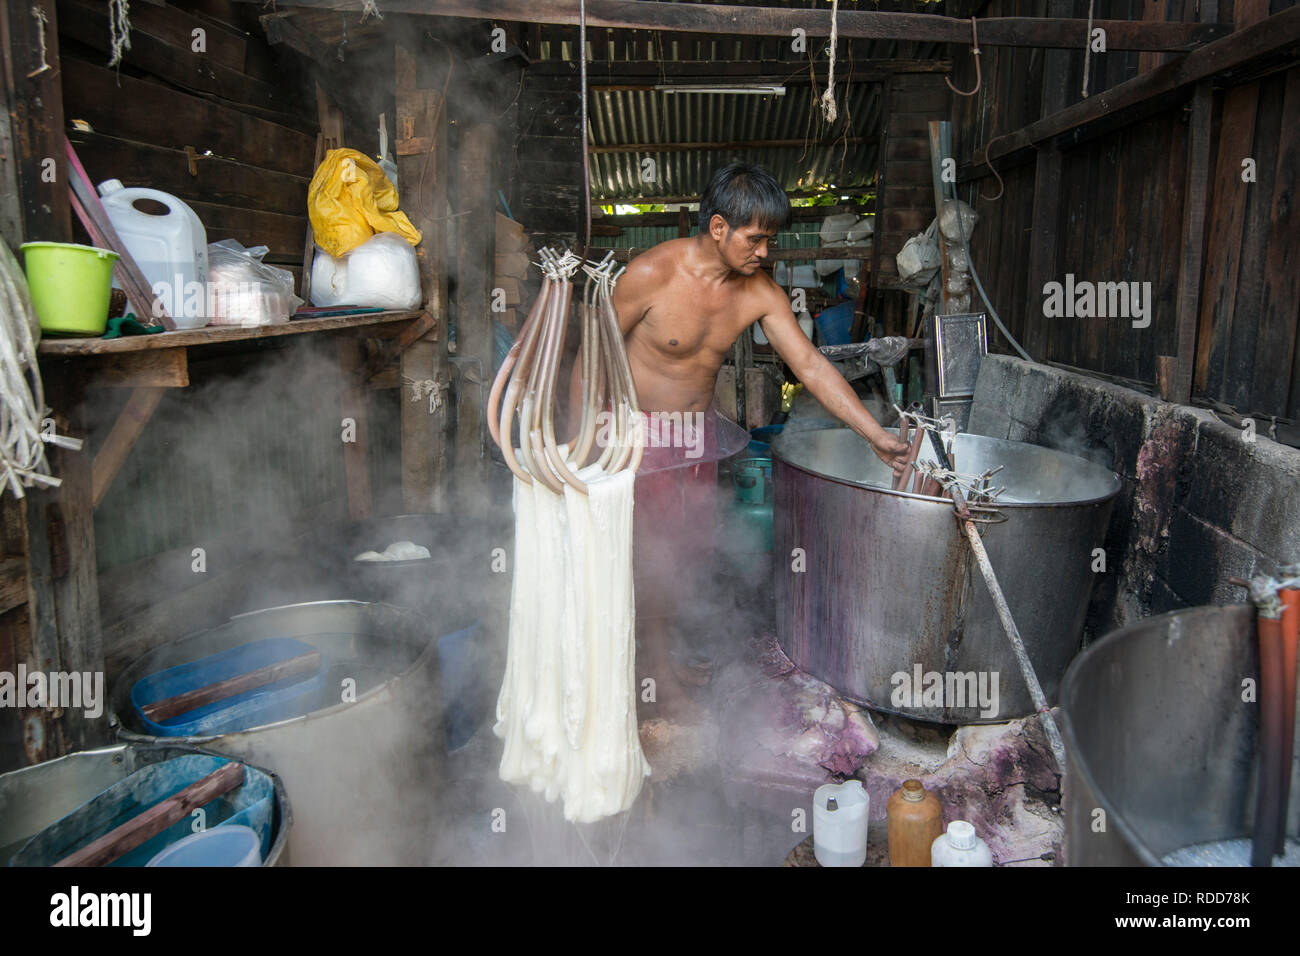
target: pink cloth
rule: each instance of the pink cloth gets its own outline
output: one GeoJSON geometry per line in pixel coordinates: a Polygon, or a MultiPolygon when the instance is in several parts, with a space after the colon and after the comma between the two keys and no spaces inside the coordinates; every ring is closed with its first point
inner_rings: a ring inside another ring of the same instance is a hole
{"type": "Polygon", "coordinates": [[[695,422],[694,416],[642,414],[647,430],[647,444],[635,483],[634,526],[634,564],[638,616],[655,617],[674,615],[678,608],[692,606],[708,576],[712,561],[719,515],[718,461],[737,452],[748,438],[747,433],[711,409],[695,422]]]}

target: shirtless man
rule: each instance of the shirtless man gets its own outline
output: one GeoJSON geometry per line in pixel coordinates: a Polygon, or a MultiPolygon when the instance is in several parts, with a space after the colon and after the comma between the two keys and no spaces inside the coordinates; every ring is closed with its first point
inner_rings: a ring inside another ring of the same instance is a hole
{"type": "MultiPolygon", "coordinates": [[[[902,472],[907,445],[882,427],[864,407],[851,386],[799,328],[786,293],[761,269],[769,244],[790,220],[789,200],[776,180],[761,167],[736,162],[714,172],[700,203],[700,234],[668,241],[633,259],[615,287],[613,301],[621,326],[640,407],[645,413],[677,413],[690,422],[712,404],[718,371],[737,338],[756,321],[779,356],[820,404],[860,435],[895,472],[902,472]]],[[[716,491],[716,463],[637,477],[636,498],[638,671],[656,680],[657,708],[646,716],[692,710],[668,657],[675,611],[698,602],[690,587],[702,580],[691,560],[707,554],[713,523],[710,510],[716,491]]],[[[576,363],[571,384],[571,408],[580,403],[580,371],[576,363]]]]}

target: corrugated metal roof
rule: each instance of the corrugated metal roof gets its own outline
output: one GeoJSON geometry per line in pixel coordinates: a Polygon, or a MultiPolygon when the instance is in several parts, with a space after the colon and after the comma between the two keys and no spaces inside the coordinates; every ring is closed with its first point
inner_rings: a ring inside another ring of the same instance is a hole
{"type": "Polygon", "coordinates": [[[698,195],[715,167],[736,158],[766,166],[788,191],[826,182],[845,187],[865,186],[874,181],[879,151],[881,83],[858,83],[836,83],[839,118],[828,131],[816,102],[821,92],[807,83],[787,86],[785,95],[717,94],[687,94],[645,90],[593,91],[589,97],[589,144],[595,146],[666,143],[731,143],[752,141],[795,140],[805,145],[740,149],[642,150],[624,153],[596,153],[591,156],[592,196],[599,200],[630,200],[645,196],[698,195]],[[649,182],[642,178],[645,159],[654,160],[649,182]]]}

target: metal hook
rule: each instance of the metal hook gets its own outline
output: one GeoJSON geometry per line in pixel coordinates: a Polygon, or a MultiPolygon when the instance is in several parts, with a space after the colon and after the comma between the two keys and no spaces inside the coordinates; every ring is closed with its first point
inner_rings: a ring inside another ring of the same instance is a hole
{"type": "Polygon", "coordinates": [[[976,84],[969,92],[963,91],[954,86],[950,78],[945,75],[945,81],[951,90],[958,95],[965,97],[973,96],[980,90],[982,79],[979,56],[980,50],[978,45],[977,22],[976,17],[971,17],[972,35],[972,54],[975,58],[976,84]]]}

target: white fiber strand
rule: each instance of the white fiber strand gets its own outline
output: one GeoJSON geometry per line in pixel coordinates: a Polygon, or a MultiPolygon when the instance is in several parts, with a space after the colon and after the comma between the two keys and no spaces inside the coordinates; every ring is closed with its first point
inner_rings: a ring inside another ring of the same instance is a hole
{"type": "Polygon", "coordinates": [[[565,819],[586,824],[627,810],[633,805],[650,770],[639,741],[636,711],[634,595],[632,581],[632,519],[634,474],[625,470],[608,477],[593,467],[579,473],[589,490],[586,496],[568,485],[562,498],[538,483],[515,482],[516,548],[506,672],[498,704],[496,734],[505,740],[500,774],[508,782],[527,786],[551,800],[562,798],[565,819]]]}

